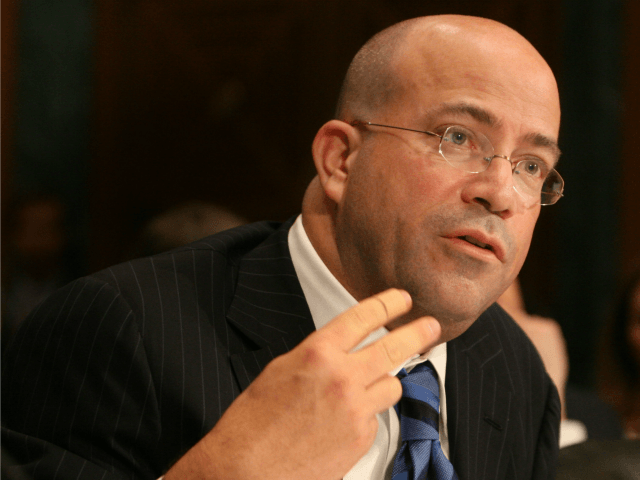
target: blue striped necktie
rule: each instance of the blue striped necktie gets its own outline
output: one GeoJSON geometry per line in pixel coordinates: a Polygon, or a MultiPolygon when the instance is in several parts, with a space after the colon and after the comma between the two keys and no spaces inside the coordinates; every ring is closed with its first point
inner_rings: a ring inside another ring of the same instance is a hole
{"type": "Polygon", "coordinates": [[[458,480],[453,467],[442,450],[439,438],[439,390],[437,375],[431,362],[427,361],[416,366],[409,374],[403,368],[398,375],[401,381],[403,392],[400,402],[395,406],[400,422],[401,445],[393,465],[392,480],[458,480]]]}

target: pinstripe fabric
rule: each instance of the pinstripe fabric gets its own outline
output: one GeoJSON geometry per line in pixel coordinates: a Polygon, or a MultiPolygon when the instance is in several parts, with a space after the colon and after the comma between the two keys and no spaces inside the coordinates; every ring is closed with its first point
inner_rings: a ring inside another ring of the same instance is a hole
{"type": "Polygon", "coordinates": [[[445,383],[449,420],[450,457],[460,479],[554,479],[558,447],[560,412],[559,397],[546,372],[533,345],[506,313],[495,303],[462,335],[448,344],[447,376],[445,383]]]}
{"type": "MultiPolygon", "coordinates": [[[[287,236],[292,220],[281,226],[265,222],[244,226],[167,253],[122,264],[71,283],[38,306],[14,338],[3,363],[2,394],[2,446],[35,479],[156,479],[211,428],[234,399],[262,370],[270,360],[294,347],[315,328],[289,256],[287,236]]],[[[533,470],[540,479],[552,462],[552,437],[557,431],[553,392],[539,362],[520,332],[496,306],[474,324],[479,333],[468,334],[450,343],[446,382],[453,461],[460,478],[530,478],[533,470]],[[501,430],[482,420],[488,413],[501,430]],[[550,402],[552,414],[545,412],[545,401],[550,402]]]]}

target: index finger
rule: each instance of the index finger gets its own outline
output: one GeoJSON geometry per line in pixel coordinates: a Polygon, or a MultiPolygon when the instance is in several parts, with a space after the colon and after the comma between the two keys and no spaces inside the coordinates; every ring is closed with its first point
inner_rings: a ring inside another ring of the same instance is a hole
{"type": "Polygon", "coordinates": [[[346,352],[350,351],[372,332],[378,328],[388,323],[392,320],[408,312],[411,308],[412,303],[409,294],[403,290],[392,288],[368,298],[336,317],[316,333],[330,339],[331,343],[346,352]]]}

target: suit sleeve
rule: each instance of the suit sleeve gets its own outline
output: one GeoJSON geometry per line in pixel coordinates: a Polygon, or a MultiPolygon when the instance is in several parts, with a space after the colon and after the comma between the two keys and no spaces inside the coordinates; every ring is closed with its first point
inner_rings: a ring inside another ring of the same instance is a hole
{"type": "Polygon", "coordinates": [[[548,376],[545,374],[548,386],[546,402],[538,436],[535,453],[532,479],[537,480],[551,480],[555,479],[555,475],[559,450],[559,429],[561,417],[561,409],[559,396],[555,386],[548,376]]]}
{"type": "Polygon", "coordinates": [[[160,433],[158,409],[154,386],[134,312],[115,288],[108,284],[91,278],[85,278],[74,282],[51,296],[35,310],[18,331],[4,358],[2,385],[2,441],[4,465],[3,472],[10,478],[57,479],[155,479],[161,475],[163,466],[155,451],[160,433]]]}

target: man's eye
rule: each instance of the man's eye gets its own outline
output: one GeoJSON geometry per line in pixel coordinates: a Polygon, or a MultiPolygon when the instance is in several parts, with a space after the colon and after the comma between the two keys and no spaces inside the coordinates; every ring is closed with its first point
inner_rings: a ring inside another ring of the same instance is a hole
{"type": "Polygon", "coordinates": [[[536,159],[527,159],[520,162],[519,170],[523,171],[523,172],[532,177],[545,177],[548,172],[547,168],[542,160],[536,159]]]}
{"type": "Polygon", "coordinates": [[[450,130],[447,134],[447,138],[451,143],[455,145],[462,146],[469,143],[471,139],[469,133],[459,130],[450,130]]]}
{"type": "Polygon", "coordinates": [[[460,145],[464,144],[467,138],[467,137],[464,133],[456,132],[452,134],[452,141],[457,144],[460,145]]]}
{"type": "Polygon", "coordinates": [[[528,161],[525,165],[525,168],[527,172],[533,175],[537,173],[540,169],[538,164],[537,163],[532,161],[528,161]]]}

